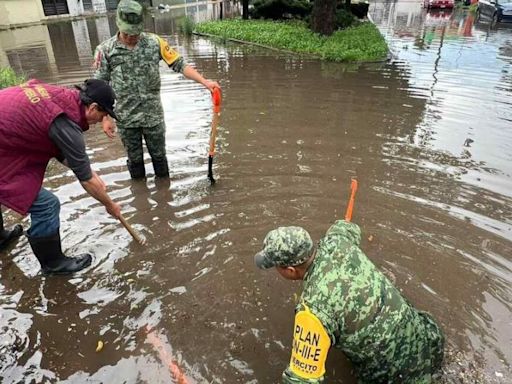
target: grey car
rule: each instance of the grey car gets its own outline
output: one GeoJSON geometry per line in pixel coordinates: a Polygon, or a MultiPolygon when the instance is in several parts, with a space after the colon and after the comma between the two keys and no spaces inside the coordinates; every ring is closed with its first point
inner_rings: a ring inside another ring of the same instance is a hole
{"type": "Polygon", "coordinates": [[[478,4],[477,13],[477,18],[480,18],[481,16],[485,16],[491,19],[493,24],[504,21],[512,21],[512,0],[479,0],[478,4]]]}

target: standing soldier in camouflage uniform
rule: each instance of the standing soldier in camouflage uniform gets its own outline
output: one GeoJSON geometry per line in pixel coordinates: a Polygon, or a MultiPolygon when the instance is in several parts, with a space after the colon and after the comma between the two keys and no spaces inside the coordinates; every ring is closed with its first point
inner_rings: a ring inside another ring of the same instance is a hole
{"type": "Polygon", "coordinates": [[[334,223],[316,248],[308,232],[300,227],[280,227],[269,232],[264,240],[264,249],[254,256],[256,265],[263,269],[274,267],[284,278],[292,280],[304,280],[304,289],[296,311],[291,361],[282,378],[282,383],[322,383],[325,372],[325,362],[329,348],[333,345],[341,349],[352,362],[361,384],[431,384],[433,374],[439,369],[442,361],[444,338],[439,327],[427,313],[416,310],[375,266],[359,248],[361,233],[358,225],[342,220],[334,223]]]}
{"type": "MultiPolygon", "coordinates": [[[[216,82],[205,79],[160,37],[154,34],[143,32],[143,7],[135,0],[123,0],[118,4],[116,21],[119,31],[116,35],[102,43],[96,48],[94,66],[95,70],[94,77],[110,82],[117,95],[116,113],[120,116],[117,124],[120,135],[128,156],[127,164],[131,177],[135,179],[145,178],[142,140],[143,136],[152,161],[156,177],[168,177],[169,173],[165,147],[165,127],[163,110],[160,97],[161,80],[159,70],[159,63],[162,59],[171,69],[203,85],[211,91],[219,86],[216,82]]],[[[107,117],[103,122],[103,130],[111,139],[115,135],[112,119],[107,117]]]]}

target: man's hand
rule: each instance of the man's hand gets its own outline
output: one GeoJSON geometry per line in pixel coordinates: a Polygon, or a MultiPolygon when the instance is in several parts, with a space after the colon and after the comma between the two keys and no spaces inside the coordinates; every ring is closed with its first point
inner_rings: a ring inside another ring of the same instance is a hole
{"type": "Polygon", "coordinates": [[[108,116],[106,116],[102,121],[102,128],[105,134],[111,139],[112,139],[116,136],[115,125],[112,119],[108,116]]]}
{"type": "Polygon", "coordinates": [[[121,215],[121,207],[118,203],[112,202],[112,204],[108,205],[105,206],[106,209],[108,213],[112,216],[117,219],[119,219],[121,215]]]}
{"type": "Polygon", "coordinates": [[[215,81],[210,80],[206,79],[194,68],[190,65],[186,65],[183,71],[183,75],[187,78],[195,81],[203,85],[212,92],[215,87],[220,88],[219,84],[215,81]]]}
{"type": "Polygon", "coordinates": [[[115,218],[120,218],[121,214],[121,208],[119,204],[114,202],[109,196],[106,191],[106,185],[100,177],[93,170],[91,179],[84,181],[80,181],[85,190],[94,198],[100,202],[104,205],[107,212],[115,218]]]}
{"type": "Polygon", "coordinates": [[[203,85],[211,91],[209,92],[213,92],[214,87],[215,88],[217,88],[221,89],[219,84],[215,81],[209,80],[205,80],[203,84],[205,84],[203,85]]]}

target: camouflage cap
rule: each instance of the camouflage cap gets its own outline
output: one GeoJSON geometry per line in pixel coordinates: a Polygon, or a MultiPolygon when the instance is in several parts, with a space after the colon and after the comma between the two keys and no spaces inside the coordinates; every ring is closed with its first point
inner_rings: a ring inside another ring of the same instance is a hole
{"type": "Polygon", "coordinates": [[[143,10],[142,5],[138,2],[134,0],[121,0],[117,8],[116,24],[120,32],[125,33],[129,35],[139,35],[142,31],[144,26],[143,21],[143,10]]]}
{"type": "Polygon", "coordinates": [[[301,227],[293,226],[287,227],[279,227],[269,232],[264,239],[264,249],[256,254],[254,258],[255,264],[262,269],[267,269],[276,266],[297,266],[307,261],[311,254],[313,247],[313,242],[308,232],[301,227]]]}

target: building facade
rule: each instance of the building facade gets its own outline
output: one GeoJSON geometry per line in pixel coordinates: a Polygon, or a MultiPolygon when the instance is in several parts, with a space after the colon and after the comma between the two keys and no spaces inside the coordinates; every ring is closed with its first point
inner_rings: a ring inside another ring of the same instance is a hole
{"type": "Polygon", "coordinates": [[[83,15],[94,14],[100,14],[117,8],[118,0],[0,0],[0,29],[7,29],[15,27],[32,25],[58,18],[74,17],[83,15]]]}

